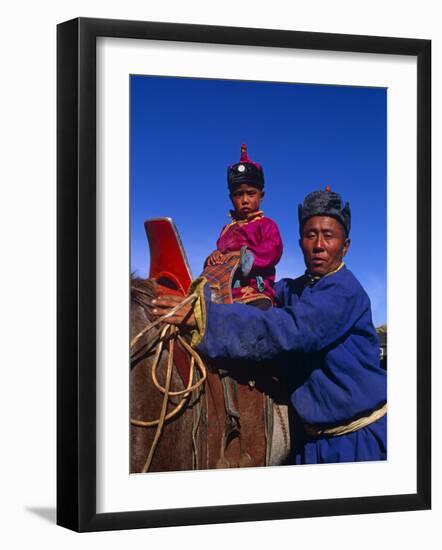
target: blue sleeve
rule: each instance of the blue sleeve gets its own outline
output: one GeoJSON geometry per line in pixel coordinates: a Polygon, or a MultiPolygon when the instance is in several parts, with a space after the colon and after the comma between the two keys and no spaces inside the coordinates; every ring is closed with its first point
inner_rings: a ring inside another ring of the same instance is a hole
{"type": "Polygon", "coordinates": [[[258,361],[276,357],[287,352],[300,351],[308,353],[322,351],[335,344],[347,334],[370,306],[368,298],[360,285],[343,284],[336,276],[322,279],[313,289],[306,289],[301,298],[292,305],[279,308],[271,308],[265,311],[242,304],[227,305],[207,303],[207,321],[203,338],[198,347],[200,351],[212,358],[221,357],[235,359],[248,359],[258,361]]]}

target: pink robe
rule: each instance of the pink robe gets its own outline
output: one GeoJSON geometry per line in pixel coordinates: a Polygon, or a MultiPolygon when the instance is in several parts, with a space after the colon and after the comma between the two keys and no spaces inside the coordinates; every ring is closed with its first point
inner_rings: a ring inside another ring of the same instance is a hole
{"type": "Polygon", "coordinates": [[[234,220],[223,228],[217,243],[217,248],[222,254],[238,251],[244,246],[253,254],[253,264],[249,273],[245,276],[240,276],[236,279],[233,290],[233,298],[235,302],[241,302],[245,303],[260,299],[269,298],[274,304],[275,293],[273,288],[275,279],[275,267],[281,257],[283,250],[282,240],[276,223],[259,211],[250,216],[248,220],[234,220]]]}

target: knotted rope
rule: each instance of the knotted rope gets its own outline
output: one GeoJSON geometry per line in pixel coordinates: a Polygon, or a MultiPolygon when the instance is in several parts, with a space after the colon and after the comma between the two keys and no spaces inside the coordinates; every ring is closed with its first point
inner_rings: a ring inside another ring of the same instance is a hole
{"type": "MultiPolygon", "coordinates": [[[[151,370],[151,377],[154,385],[163,395],[162,407],[158,419],[152,420],[145,420],[131,419],[131,424],[136,426],[145,427],[157,426],[155,435],[145,463],[142,470],[143,474],[149,470],[155,451],[162,433],[165,422],[176,416],[187,402],[191,394],[197,390],[205,381],[207,377],[207,371],[199,355],[185,340],[179,333],[179,328],[166,323],[161,331],[156,348],[151,370]],[[179,342],[191,357],[189,380],[186,388],[179,391],[170,391],[172,377],[174,348],[175,339],[179,342]],[[158,382],[157,371],[166,339],[168,342],[168,360],[164,387],[158,382]],[[171,397],[180,397],[178,404],[167,414],[167,407],[171,397]],[[201,377],[193,384],[196,365],[201,377]]],[[[198,296],[194,293],[187,297],[165,315],[150,323],[130,341],[131,356],[135,345],[143,335],[159,324],[164,322],[187,304],[193,303],[198,296]]]]}

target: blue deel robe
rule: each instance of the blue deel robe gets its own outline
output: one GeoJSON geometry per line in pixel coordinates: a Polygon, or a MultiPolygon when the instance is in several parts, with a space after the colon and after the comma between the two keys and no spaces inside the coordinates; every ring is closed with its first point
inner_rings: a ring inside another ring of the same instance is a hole
{"type": "MultiPolygon", "coordinates": [[[[288,371],[290,378],[291,401],[301,423],[332,426],[346,424],[359,417],[366,416],[386,402],[386,372],[380,367],[378,338],[372,322],[370,299],[352,272],[344,266],[336,272],[323,277],[313,284],[306,284],[307,277],[280,280],[275,286],[279,307],[264,311],[242,304],[221,305],[206,300],[206,328],[197,350],[211,358],[241,359],[266,362],[288,371]]],[[[385,460],[387,454],[386,415],[377,421],[350,434],[309,438],[305,434],[295,437],[294,463],[303,464],[377,460],[385,460]]]]}

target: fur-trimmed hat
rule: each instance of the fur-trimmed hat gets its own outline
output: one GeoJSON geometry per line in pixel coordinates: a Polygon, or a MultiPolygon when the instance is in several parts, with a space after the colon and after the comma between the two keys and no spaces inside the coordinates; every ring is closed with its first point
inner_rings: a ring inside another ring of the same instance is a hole
{"type": "Polygon", "coordinates": [[[264,176],[262,166],[253,161],[248,157],[246,144],[242,144],[240,161],[238,163],[228,166],[227,171],[227,177],[228,187],[231,193],[240,185],[244,183],[262,190],[264,186],[264,176]]]}
{"type": "Polygon", "coordinates": [[[347,201],[343,207],[343,202],[339,194],[331,191],[328,185],[324,191],[314,191],[306,196],[302,205],[298,204],[298,210],[299,228],[301,233],[304,224],[308,219],[314,216],[328,216],[337,219],[344,227],[347,236],[349,235],[351,224],[351,215],[350,206],[347,201]]]}

